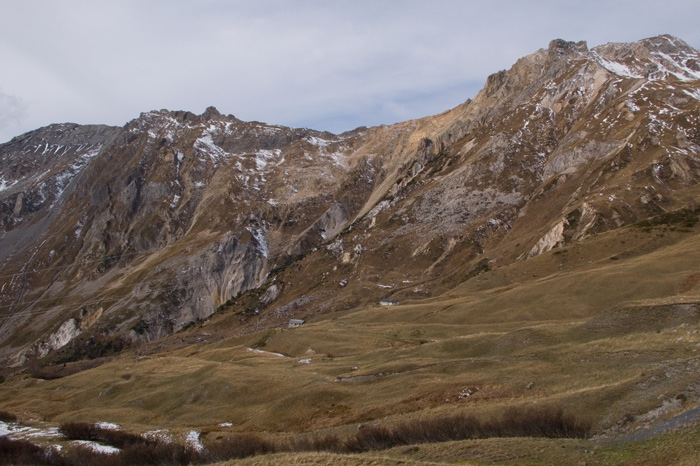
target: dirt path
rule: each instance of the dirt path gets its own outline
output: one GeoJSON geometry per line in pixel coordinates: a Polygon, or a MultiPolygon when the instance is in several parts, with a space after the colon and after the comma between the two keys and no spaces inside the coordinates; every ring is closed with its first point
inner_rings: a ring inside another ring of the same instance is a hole
{"type": "Polygon", "coordinates": [[[651,427],[639,429],[621,436],[604,441],[604,443],[613,444],[618,444],[642,441],[656,437],[664,433],[686,426],[692,425],[700,420],[700,407],[696,407],[678,415],[666,421],[657,424],[651,427]]]}

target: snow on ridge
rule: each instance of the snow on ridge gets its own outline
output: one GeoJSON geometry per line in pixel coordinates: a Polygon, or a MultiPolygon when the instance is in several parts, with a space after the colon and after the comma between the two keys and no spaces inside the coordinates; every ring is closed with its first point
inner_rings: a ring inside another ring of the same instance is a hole
{"type": "Polygon", "coordinates": [[[700,90],[696,90],[690,91],[683,89],[682,88],[682,92],[683,92],[687,95],[695,99],[700,101],[700,90]]]}
{"type": "Polygon", "coordinates": [[[256,167],[258,171],[264,170],[271,161],[276,161],[276,165],[280,164],[285,160],[283,159],[280,160],[282,153],[280,149],[275,149],[271,150],[260,150],[255,153],[255,157],[256,167]]]}
{"type": "Polygon", "coordinates": [[[607,59],[595,52],[593,54],[600,65],[604,68],[610,72],[619,76],[638,79],[645,76],[635,73],[625,64],[607,59]]]}
{"type": "Polygon", "coordinates": [[[700,56],[683,51],[670,54],[657,50],[651,50],[648,59],[641,61],[634,57],[635,65],[628,65],[619,61],[612,60],[604,57],[595,51],[592,51],[595,60],[604,68],[614,74],[623,77],[639,79],[646,78],[653,81],[663,79],[669,76],[673,76],[681,81],[689,81],[700,79],[700,71],[697,71],[688,66],[688,61],[693,60],[698,60],[700,56]],[[647,68],[651,64],[656,69],[651,71],[647,68]]]}
{"type": "Polygon", "coordinates": [[[305,141],[312,145],[320,147],[325,147],[333,143],[333,141],[326,140],[315,136],[308,136],[304,138],[305,141]]]}
{"type": "Polygon", "coordinates": [[[194,144],[194,148],[199,150],[203,152],[208,155],[213,162],[220,158],[224,158],[230,155],[220,147],[214,143],[212,136],[212,125],[210,127],[204,130],[201,137],[196,140],[194,144]]]}
{"type": "Polygon", "coordinates": [[[9,182],[4,179],[4,176],[0,176],[0,192],[1,192],[12,187],[13,186],[18,183],[18,180],[16,180],[9,182]]]}
{"type": "MultiPolygon", "coordinates": [[[[345,154],[341,151],[337,151],[330,153],[326,151],[326,148],[332,145],[343,141],[346,138],[340,138],[336,140],[329,140],[325,139],[315,136],[307,136],[302,139],[311,145],[319,148],[318,154],[324,157],[328,157],[332,160],[335,165],[344,166],[343,158],[345,154]]],[[[310,159],[307,154],[307,158],[311,160],[311,157],[310,159]]]]}
{"type": "Polygon", "coordinates": [[[686,65],[688,58],[680,57],[676,58],[659,51],[655,51],[652,55],[660,58],[664,61],[671,64],[680,70],[680,72],[668,69],[660,60],[654,60],[655,64],[660,67],[660,72],[670,74],[682,81],[689,81],[697,79],[700,79],[700,72],[693,70],[686,65]]]}
{"type": "Polygon", "coordinates": [[[55,194],[54,201],[49,208],[53,208],[56,203],[68,186],[73,180],[88,164],[90,160],[98,154],[102,146],[98,146],[83,154],[72,164],[60,172],[55,177],[55,194]]]}

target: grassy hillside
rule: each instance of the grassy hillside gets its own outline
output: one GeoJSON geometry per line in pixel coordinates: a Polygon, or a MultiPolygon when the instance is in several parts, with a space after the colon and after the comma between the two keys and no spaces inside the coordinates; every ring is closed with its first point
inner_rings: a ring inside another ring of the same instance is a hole
{"type": "Polygon", "coordinates": [[[16,414],[25,424],[111,421],[134,433],[166,428],[175,436],[197,429],[205,443],[243,432],[253,432],[279,441],[306,435],[354,436],[360,424],[387,427],[457,414],[492,420],[512,408],[553,407],[591,426],[592,438],[581,440],[547,439],[485,439],[401,447],[359,455],[320,453],[290,453],[227,464],[440,464],[466,460],[538,464],[567,460],[599,464],[634,464],[642,458],[687,465],[697,427],[636,444],[609,442],[623,434],[662,421],[698,405],[700,360],[700,238],[698,225],[678,227],[662,223],[629,226],[595,236],[539,256],[488,271],[437,297],[388,307],[374,305],[337,313],[295,329],[275,329],[244,335],[231,335],[225,313],[151,347],[140,348],[96,367],[54,380],[40,380],[25,374],[13,375],[0,385],[0,410],[16,414]]]}

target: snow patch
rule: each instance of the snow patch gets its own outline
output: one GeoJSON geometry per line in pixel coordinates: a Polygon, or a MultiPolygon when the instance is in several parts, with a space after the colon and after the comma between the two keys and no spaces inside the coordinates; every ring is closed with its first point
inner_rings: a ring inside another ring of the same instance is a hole
{"type": "Polygon", "coordinates": [[[18,182],[18,180],[14,180],[14,181],[7,183],[9,182],[4,179],[4,175],[3,177],[0,177],[0,192],[10,188],[18,182]]]}
{"type": "Polygon", "coordinates": [[[120,426],[118,424],[107,422],[97,422],[95,425],[100,428],[108,430],[120,430],[120,426]]]}
{"type": "Polygon", "coordinates": [[[99,453],[110,454],[115,454],[120,452],[121,450],[117,448],[111,446],[99,444],[99,443],[91,441],[80,440],[76,440],[71,443],[84,446],[94,451],[99,453]]]}
{"type": "Polygon", "coordinates": [[[0,422],[0,437],[6,436],[12,433],[16,432],[17,426],[13,423],[14,424],[9,424],[5,422],[1,421],[0,422]]]}
{"type": "Polygon", "coordinates": [[[275,149],[273,150],[261,150],[256,153],[255,156],[256,167],[259,172],[265,169],[269,163],[274,162],[278,165],[282,163],[284,160],[280,160],[281,156],[281,149],[275,149]]]}
{"type": "Polygon", "coordinates": [[[308,136],[303,139],[310,144],[319,147],[324,147],[328,146],[333,143],[332,142],[324,139],[313,136],[308,136]]]}
{"type": "Polygon", "coordinates": [[[682,91],[689,96],[695,99],[700,101],[700,90],[694,90],[690,91],[683,89],[682,91]]]}
{"type": "Polygon", "coordinates": [[[211,125],[203,131],[202,136],[197,139],[194,144],[194,148],[209,156],[213,163],[219,159],[229,157],[231,155],[214,143],[212,135],[219,130],[215,125],[211,125]]]}
{"type": "Polygon", "coordinates": [[[271,355],[279,357],[286,357],[285,355],[278,353],[265,351],[257,349],[251,348],[246,348],[247,351],[259,354],[271,355]]]}
{"type": "Polygon", "coordinates": [[[185,442],[186,446],[187,446],[198,452],[202,452],[204,450],[204,446],[201,442],[201,435],[199,431],[191,430],[187,435],[185,442]]]}

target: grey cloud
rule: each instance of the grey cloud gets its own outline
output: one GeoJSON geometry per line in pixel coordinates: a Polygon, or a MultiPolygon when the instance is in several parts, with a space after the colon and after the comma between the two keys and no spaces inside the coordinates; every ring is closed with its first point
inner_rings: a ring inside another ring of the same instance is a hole
{"type": "Polygon", "coordinates": [[[0,139],[4,139],[4,134],[19,127],[27,111],[27,105],[23,100],[13,95],[5,93],[0,88],[0,139]]]}
{"type": "Polygon", "coordinates": [[[32,114],[21,120],[22,131],[55,122],[123,124],[145,110],[165,108],[202,112],[209,104],[243,119],[340,131],[358,126],[390,123],[443,111],[473,96],[490,74],[510,66],[519,58],[547,45],[551,39],[587,40],[591,46],[610,41],[630,41],[661,33],[674,33],[698,48],[700,35],[694,18],[700,16],[700,5],[688,0],[669,0],[661,10],[649,0],[569,2],[536,0],[525,2],[513,0],[410,0],[254,1],[213,0],[89,1],[54,2],[22,0],[0,16],[0,57],[12,53],[13,66],[3,70],[5,85],[18,95],[32,96],[32,114]]]}

